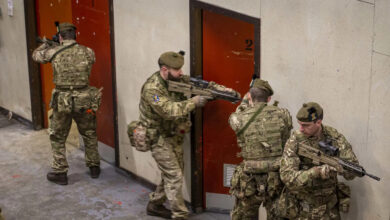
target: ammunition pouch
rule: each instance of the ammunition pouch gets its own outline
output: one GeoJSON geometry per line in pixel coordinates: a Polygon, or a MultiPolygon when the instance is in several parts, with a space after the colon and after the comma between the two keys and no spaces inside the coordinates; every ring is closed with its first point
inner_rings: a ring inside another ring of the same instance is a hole
{"type": "Polygon", "coordinates": [[[342,182],[338,182],[337,185],[337,193],[339,209],[341,212],[348,213],[350,205],[350,198],[351,194],[350,187],[344,183],[342,182]]]}
{"type": "Polygon", "coordinates": [[[276,207],[275,211],[277,214],[277,216],[290,219],[293,219],[297,217],[299,212],[298,201],[294,194],[290,193],[286,186],[285,186],[282,191],[280,196],[279,197],[276,202],[276,207]]]}
{"type": "Polygon", "coordinates": [[[71,113],[72,111],[72,107],[73,103],[71,93],[69,92],[64,92],[58,91],[58,95],[57,93],[56,98],[55,102],[58,104],[52,109],[56,109],[59,113],[71,113]]]}
{"type": "Polygon", "coordinates": [[[98,89],[94,87],[84,87],[85,89],[76,90],[60,89],[53,89],[50,105],[50,107],[54,109],[60,113],[71,113],[72,111],[82,113],[90,109],[95,112],[97,111],[101,103],[101,97],[102,95],[101,90],[103,89],[98,89]]]}
{"type": "Polygon", "coordinates": [[[158,134],[158,130],[153,128],[147,128],[147,127],[143,125],[141,121],[132,121],[132,122],[128,124],[128,128],[127,133],[130,140],[130,142],[131,146],[135,147],[137,151],[145,152],[150,150],[152,145],[154,145],[158,140],[159,135],[158,134]]]}

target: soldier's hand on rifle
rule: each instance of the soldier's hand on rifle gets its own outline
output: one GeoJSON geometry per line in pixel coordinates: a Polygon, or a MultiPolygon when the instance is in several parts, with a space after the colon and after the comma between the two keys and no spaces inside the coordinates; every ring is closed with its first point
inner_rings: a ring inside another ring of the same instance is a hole
{"type": "Polygon", "coordinates": [[[202,107],[208,102],[209,98],[210,97],[204,96],[196,95],[198,96],[195,96],[191,98],[192,100],[193,101],[194,101],[196,107],[202,107]]]}
{"type": "Polygon", "coordinates": [[[321,177],[321,179],[328,179],[332,176],[336,174],[337,170],[333,167],[326,164],[323,165],[314,167],[313,168],[319,177],[321,177]],[[334,172],[333,174],[331,173],[334,172]]]}

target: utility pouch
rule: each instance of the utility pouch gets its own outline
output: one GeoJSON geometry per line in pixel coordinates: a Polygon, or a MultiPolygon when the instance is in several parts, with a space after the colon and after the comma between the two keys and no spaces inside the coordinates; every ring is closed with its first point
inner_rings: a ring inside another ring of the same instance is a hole
{"type": "Polygon", "coordinates": [[[277,199],[276,204],[276,210],[277,216],[285,218],[292,219],[296,218],[298,215],[299,210],[298,205],[298,201],[294,195],[290,193],[289,192],[285,186],[282,191],[280,197],[277,199]]]}
{"type": "Polygon", "coordinates": [[[135,147],[137,151],[145,152],[150,150],[152,145],[156,143],[158,139],[158,133],[157,129],[145,127],[140,121],[132,121],[132,122],[128,124],[128,129],[127,131],[131,146],[135,147]]]}
{"type": "Polygon", "coordinates": [[[51,98],[50,102],[49,107],[57,111],[59,109],[57,109],[58,93],[60,92],[55,89],[53,89],[52,92],[51,98]]]}
{"type": "Polygon", "coordinates": [[[283,184],[282,183],[279,176],[279,172],[270,172],[269,171],[267,180],[268,190],[267,188],[268,194],[271,198],[277,195],[281,192],[283,184]]]}
{"type": "Polygon", "coordinates": [[[100,89],[95,88],[97,87],[88,87],[88,88],[84,90],[72,91],[74,100],[74,111],[83,113],[84,112],[90,109],[95,113],[98,109],[100,105],[101,101],[101,97],[102,93],[101,92],[102,88],[100,89]]]}
{"type": "Polygon", "coordinates": [[[181,135],[183,135],[189,132],[192,124],[191,121],[187,121],[183,122],[180,122],[177,126],[176,130],[176,134],[181,135]]]}
{"type": "Polygon", "coordinates": [[[103,87],[102,87],[99,89],[98,89],[95,87],[89,87],[89,92],[91,100],[91,109],[96,112],[99,108],[101,104],[102,93],[103,87]]]}
{"type": "Polygon", "coordinates": [[[245,198],[244,197],[244,193],[241,189],[241,183],[240,178],[242,174],[242,166],[240,165],[236,166],[236,167],[231,179],[230,193],[231,194],[239,199],[245,198]]]}
{"type": "Polygon", "coordinates": [[[338,182],[337,185],[337,194],[339,206],[339,209],[341,212],[348,213],[350,205],[350,198],[351,194],[350,187],[344,183],[342,182],[338,182]]]}
{"type": "Polygon", "coordinates": [[[71,113],[72,111],[72,106],[73,102],[71,93],[69,92],[63,92],[59,91],[57,97],[57,111],[60,113],[71,113]]]}

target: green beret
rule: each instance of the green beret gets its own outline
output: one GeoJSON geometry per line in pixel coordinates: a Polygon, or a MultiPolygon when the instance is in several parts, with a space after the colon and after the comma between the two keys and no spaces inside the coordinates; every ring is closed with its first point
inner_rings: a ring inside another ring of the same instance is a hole
{"type": "Polygon", "coordinates": [[[183,51],[177,52],[179,53],[170,51],[164,53],[160,56],[158,61],[159,65],[165,65],[172,68],[176,69],[180,69],[184,64],[184,53],[183,51]]]}
{"type": "Polygon", "coordinates": [[[252,88],[258,88],[266,90],[269,94],[269,96],[272,96],[274,93],[272,88],[269,84],[268,81],[262,80],[258,78],[256,79],[255,79],[253,83],[252,88]]]}
{"type": "Polygon", "coordinates": [[[60,23],[58,28],[59,30],[59,32],[71,29],[74,29],[75,31],[76,27],[71,23],[65,22],[64,23],[60,23]]]}
{"type": "Polygon", "coordinates": [[[323,110],[321,106],[317,103],[313,102],[307,102],[309,103],[304,103],[301,109],[298,111],[297,116],[296,116],[299,121],[304,122],[312,122],[318,119],[323,119],[323,110]]]}

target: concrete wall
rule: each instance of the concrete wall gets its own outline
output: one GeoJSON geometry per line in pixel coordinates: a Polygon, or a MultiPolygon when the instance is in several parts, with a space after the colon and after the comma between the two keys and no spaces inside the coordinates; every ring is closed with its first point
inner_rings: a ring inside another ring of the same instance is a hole
{"type": "Polygon", "coordinates": [[[0,19],[0,97],[0,106],[9,110],[29,120],[32,120],[31,106],[29,82],[27,55],[26,35],[25,24],[24,5],[23,1],[13,1],[14,7],[13,16],[8,15],[7,1],[0,1],[0,8],[1,12],[0,19]]]}
{"type": "Polygon", "coordinates": [[[390,173],[386,167],[390,165],[388,158],[390,154],[389,141],[389,136],[385,134],[390,128],[390,116],[389,91],[390,75],[389,67],[390,55],[390,14],[390,1],[368,1],[330,0],[326,1],[316,0],[289,1],[285,0],[276,1],[268,0],[261,0],[261,43],[262,49],[261,54],[262,78],[269,80],[276,92],[275,98],[279,100],[282,106],[288,107],[294,117],[303,102],[312,101],[319,102],[324,108],[324,123],[333,126],[343,133],[350,142],[362,165],[370,172],[383,178],[379,183],[366,177],[353,180],[349,184],[352,188],[352,206],[349,214],[345,215],[343,219],[389,219],[390,192],[386,189],[390,182],[390,173]]]}
{"type": "MultiPolygon", "coordinates": [[[[389,96],[390,70],[390,0],[361,1],[353,0],[303,0],[299,1],[285,0],[275,1],[267,0],[235,1],[210,0],[203,1],[252,16],[261,18],[261,78],[268,79],[276,92],[273,98],[280,101],[280,105],[289,109],[294,117],[303,102],[314,101],[319,102],[325,109],[324,123],[333,126],[343,133],[352,144],[361,164],[370,172],[383,178],[379,183],[367,178],[358,178],[350,182],[353,191],[351,212],[343,219],[389,219],[390,192],[385,188],[389,183],[390,173],[386,169],[390,164],[387,158],[390,154],[389,137],[386,133],[390,128],[390,102],[389,96]]],[[[160,1],[152,0],[135,0],[131,1],[114,0],[115,41],[118,99],[118,112],[121,166],[148,180],[157,184],[159,179],[159,172],[150,152],[144,153],[137,152],[130,147],[126,132],[126,124],[138,118],[138,105],[141,87],[147,77],[157,70],[157,58],[163,52],[169,50],[176,51],[182,49],[187,52],[184,71],[189,73],[189,2],[181,0],[160,1]]],[[[190,176],[189,136],[184,146],[186,159],[185,198],[189,200],[190,176]]]]}

